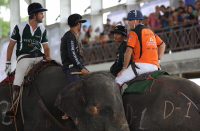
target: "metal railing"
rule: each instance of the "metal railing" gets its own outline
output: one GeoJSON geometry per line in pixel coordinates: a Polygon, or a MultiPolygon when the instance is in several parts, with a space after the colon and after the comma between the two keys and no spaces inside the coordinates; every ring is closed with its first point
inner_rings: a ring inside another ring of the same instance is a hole
{"type": "Polygon", "coordinates": [[[83,49],[84,53],[84,55],[83,60],[86,65],[90,64],[94,64],[107,62],[112,61],[116,59],[116,51],[119,45],[115,42],[114,41],[110,41],[110,43],[108,43],[104,45],[103,45],[100,43],[94,44],[90,46],[86,47],[83,49]]]}
{"type": "MultiPolygon", "coordinates": [[[[172,27],[170,28],[166,28],[159,31],[162,33],[157,33],[164,42],[165,42],[166,46],[165,53],[168,53],[170,51],[175,52],[188,50],[200,48],[200,35],[199,37],[200,29],[200,25],[196,24],[198,23],[194,23],[189,25],[183,26],[181,25],[172,27]]],[[[156,31],[154,32],[159,32],[157,31],[156,31]]]]}
{"type": "MultiPolygon", "coordinates": [[[[200,48],[200,34],[199,36],[200,30],[200,24],[199,26],[196,22],[194,25],[194,23],[190,25],[188,26],[190,27],[186,26],[180,25],[167,28],[163,28],[158,30],[155,30],[156,34],[160,36],[161,39],[165,42],[166,46],[165,53],[174,52],[183,51],[200,48]]],[[[84,59],[83,57],[84,62],[86,65],[90,64],[94,64],[106,62],[113,61],[116,59],[116,51],[119,45],[116,42],[112,41],[111,42],[104,45],[103,45],[100,43],[93,44],[88,46],[83,49],[84,53],[84,59]]]]}

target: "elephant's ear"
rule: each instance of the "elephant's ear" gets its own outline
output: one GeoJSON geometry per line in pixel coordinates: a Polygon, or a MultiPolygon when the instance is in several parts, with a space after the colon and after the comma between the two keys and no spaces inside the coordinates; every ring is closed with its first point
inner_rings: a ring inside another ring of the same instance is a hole
{"type": "Polygon", "coordinates": [[[68,85],[62,90],[60,92],[57,97],[55,104],[55,106],[59,108],[59,109],[65,113],[74,120],[80,117],[81,115],[85,110],[86,101],[84,95],[85,94],[83,90],[84,84],[85,83],[84,80],[80,80],[76,82],[74,82],[68,85]]]}

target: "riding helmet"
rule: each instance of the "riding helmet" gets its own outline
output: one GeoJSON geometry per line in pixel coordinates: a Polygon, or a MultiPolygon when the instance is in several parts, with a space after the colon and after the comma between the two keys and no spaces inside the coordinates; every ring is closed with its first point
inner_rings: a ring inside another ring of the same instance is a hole
{"type": "Polygon", "coordinates": [[[40,12],[47,11],[47,9],[44,9],[40,3],[34,3],[36,2],[32,3],[28,6],[28,15],[34,14],[40,12]]]}
{"type": "Polygon", "coordinates": [[[143,14],[138,10],[131,10],[128,14],[126,19],[124,20],[143,20],[144,18],[143,19],[143,14]]]}
{"type": "Polygon", "coordinates": [[[127,34],[127,32],[125,26],[119,25],[117,27],[116,25],[113,31],[110,31],[110,33],[114,33],[112,34],[117,33],[118,33],[126,36],[127,34]]]}
{"type": "Polygon", "coordinates": [[[76,25],[79,21],[81,23],[85,23],[86,21],[87,20],[83,20],[81,15],[79,14],[73,14],[69,16],[68,19],[68,24],[70,27],[76,25]]]}

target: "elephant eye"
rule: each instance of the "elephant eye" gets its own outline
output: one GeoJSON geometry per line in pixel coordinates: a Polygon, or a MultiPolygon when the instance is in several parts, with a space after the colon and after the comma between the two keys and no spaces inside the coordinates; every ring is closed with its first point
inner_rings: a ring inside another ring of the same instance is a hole
{"type": "Polygon", "coordinates": [[[111,106],[107,106],[103,108],[99,111],[99,115],[106,116],[113,116],[114,115],[114,111],[112,107],[111,106]]]}

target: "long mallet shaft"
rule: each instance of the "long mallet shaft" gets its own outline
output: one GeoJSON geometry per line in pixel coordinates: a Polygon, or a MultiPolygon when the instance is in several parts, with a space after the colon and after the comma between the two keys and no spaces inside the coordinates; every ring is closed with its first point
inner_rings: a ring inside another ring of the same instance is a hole
{"type": "Polygon", "coordinates": [[[69,74],[84,74],[81,72],[72,72],[69,74]]]}

